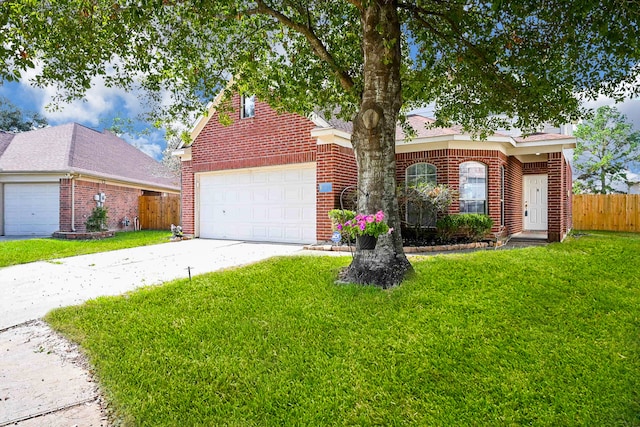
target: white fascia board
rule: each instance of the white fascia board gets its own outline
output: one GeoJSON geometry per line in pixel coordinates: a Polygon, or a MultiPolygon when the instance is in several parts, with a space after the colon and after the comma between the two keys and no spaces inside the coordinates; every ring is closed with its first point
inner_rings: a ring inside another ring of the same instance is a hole
{"type": "Polygon", "coordinates": [[[571,148],[575,148],[576,144],[576,138],[565,138],[561,139],[552,139],[535,141],[531,141],[517,142],[515,148],[524,148],[549,147],[554,147],[557,149],[554,151],[559,151],[558,148],[559,147],[570,149],[571,148]]]}
{"type": "Polygon", "coordinates": [[[564,150],[571,149],[575,147],[573,145],[559,144],[552,144],[554,145],[548,144],[543,144],[524,146],[519,146],[510,150],[507,154],[514,156],[519,156],[532,154],[545,153],[564,152],[564,150]]]}
{"type": "Polygon", "coordinates": [[[0,182],[5,183],[58,183],[60,179],[67,178],[67,172],[56,171],[46,172],[4,172],[0,171],[0,182]]]}
{"type": "Polygon", "coordinates": [[[352,148],[351,141],[351,134],[347,132],[335,129],[336,128],[315,128],[311,130],[311,136],[317,140],[317,145],[328,144],[334,144],[348,148],[352,148]]]}
{"type": "Polygon", "coordinates": [[[516,142],[510,136],[490,136],[485,139],[480,139],[474,138],[470,135],[466,134],[454,134],[450,135],[443,135],[417,138],[405,141],[406,140],[398,140],[395,146],[408,145],[425,144],[438,143],[446,141],[451,141],[482,144],[491,143],[497,143],[509,146],[516,146],[516,142]]]}
{"type": "Polygon", "coordinates": [[[322,128],[331,128],[331,126],[324,118],[320,117],[317,113],[313,112],[308,115],[309,120],[311,120],[317,127],[322,128]]]}
{"type": "Polygon", "coordinates": [[[192,148],[190,147],[184,147],[184,148],[173,150],[171,154],[173,156],[180,157],[181,161],[188,161],[192,160],[192,148]]]}
{"type": "Polygon", "coordinates": [[[510,147],[509,147],[503,143],[499,143],[490,141],[466,140],[457,140],[450,137],[452,136],[439,136],[441,137],[429,138],[429,142],[424,142],[424,138],[421,142],[404,143],[396,144],[396,153],[407,153],[423,151],[427,151],[447,149],[472,150],[475,149],[500,151],[506,155],[510,147]]]}

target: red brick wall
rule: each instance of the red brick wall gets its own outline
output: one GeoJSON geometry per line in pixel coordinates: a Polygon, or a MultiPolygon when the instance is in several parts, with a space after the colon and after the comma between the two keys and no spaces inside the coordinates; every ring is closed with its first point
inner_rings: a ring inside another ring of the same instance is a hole
{"type": "Polygon", "coordinates": [[[527,163],[523,164],[523,175],[542,174],[548,174],[548,162],[535,162],[533,163],[527,163]]]}
{"type": "Polygon", "coordinates": [[[549,153],[548,164],[549,195],[548,210],[549,217],[548,228],[548,240],[552,242],[562,241],[572,227],[572,173],[569,165],[562,152],[549,153]]]}
{"type": "Polygon", "coordinates": [[[328,217],[329,210],[340,208],[340,197],[341,193],[346,187],[357,184],[357,167],[353,151],[351,148],[342,147],[334,144],[322,144],[317,147],[317,183],[332,183],[332,191],[330,192],[317,194],[316,218],[317,226],[317,241],[328,241],[332,233],[331,222],[328,217]]]}
{"type": "Polygon", "coordinates": [[[128,229],[133,229],[133,220],[138,214],[138,197],[142,195],[143,191],[139,189],[78,180],[62,179],[60,183],[60,231],[73,231],[71,220],[71,204],[72,196],[71,183],[75,184],[75,231],[82,232],[86,231],[85,223],[92,211],[97,205],[93,197],[101,192],[105,193],[106,199],[104,205],[108,211],[108,229],[113,230],[125,229],[122,224],[122,220],[127,216],[131,221],[131,225],[128,229]]]}
{"type": "MultiPolygon", "coordinates": [[[[460,164],[469,161],[476,161],[487,165],[488,183],[488,212],[494,223],[493,232],[499,231],[500,225],[500,183],[500,166],[507,164],[507,158],[502,152],[495,150],[442,149],[438,150],[408,153],[401,153],[396,155],[397,167],[396,181],[400,183],[405,182],[405,172],[407,167],[413,164],[425,162],[433,164],[437,170],[437,184],[448,184],[453,190],[459,191],[459,170],[460,164]]],[[[457,194],[449,210],[450,214],[459,213],[459,202],[457,194]]],[[[511,183],[506,180],[507,189],[511,183]]]]}
{"type": "Polygon", "coordinates": [[[523,165],[519,160],[514,157],[509,157],[505,173],[506,188],[505,189],[505,226],[509,235],[523,231],[523,187],[523,165]]]}
{"type": "Polygon", "coordinates": [[[548,159],[548,240],[553,242],[560,241],[564,238],[562,231],[564,227],[565,207],[563,196],[565,187],[564,168],[564,161],[562,153],[550,153],[548,159]]]}
{"type": "Polygon", "coordinates": [[[71,185],[72,179],[60,179],[60,202],[59,219],[60,231],[72,231],[71,216],[72,216],[71,211],[71,185]]]}
{"type": "Polygon", "coordinates": [[[181,162],[181,198],[181,225],[185,234],[195,234],[195,199],[194,176],[192,166],[192,161],[181,162]]]}
{"type": "Polygon", "coordinates": [[[217,113],[209,120],[192,145],[192,169],[193,173],[211,171],[312,162],[316,160],[316,142],[309,133],[316,126],[308,119],[296,114],[285,113],[279,114],[265,103],[256,101],[254,117],[241,119],[239,115],[240,97],[236,95],[232,100],[234,111],[229,113],[234,123],[226,127],[219,123],[217,113]]]}

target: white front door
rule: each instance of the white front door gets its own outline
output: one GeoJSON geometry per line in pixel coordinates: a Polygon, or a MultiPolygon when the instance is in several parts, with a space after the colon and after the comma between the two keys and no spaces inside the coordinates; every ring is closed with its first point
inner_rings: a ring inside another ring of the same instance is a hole
{"type": "Polygon", "coordinates": [[[524,175],[524,230],[541,230],[546,231],[548,227],[548,192],[547,175],[524,175]]]}

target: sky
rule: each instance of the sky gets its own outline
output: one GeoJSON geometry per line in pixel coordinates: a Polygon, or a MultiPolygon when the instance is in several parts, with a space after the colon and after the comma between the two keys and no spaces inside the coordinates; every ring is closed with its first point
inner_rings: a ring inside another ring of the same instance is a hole
{"type": "MultiPolygon", "coordinates": [[[[127,134],[121,135],[125,140],[149,155],[159,160],[166,145],[164,131],[156,128],[138,119],[140,115],[144,110],[143,97],[136,93],[128,93],[122,89],[108,88],[100,78],[96,78],[83,101],[76,101],[70,104],[60,104],[58,108],[54,110],[49,107],[56,93],[55,87],[37,88],[28,84],[29,75],[25,75],[20,82],[0,84],[0,96],[4,96],[21,109],[38,112],[47,118],[50,125],[58,125],[71,122],[75,122],[100,131],[111,125],[114,117],[129,118],[136,122],[135,134],[127,134]],[[147,134],[139,133],[146,128],[147,134]]],[[[640,99],[631,99],[615,106],[626,115],[629,122],[633,123],[636,130],[640,130],[640,99]]],[[[603,97],[584,105],[589,108],[596,108],[603,105],[615,105],[614,101],[608,98],[603,97]]],[[[182,124],[186,128],[190,128],[192,123],[182,124]]]]}
{"type": "Polygon", "coordinates": [[[7,98],[21,110],[38,112],[45,117],[51,126],[75,122],[100,131],[112,125],[114,117],[125,119],[131,119],[135,124],[133,131],[120,136],[125,140],[150,156],[158,160],[162,158],[162,153],[166,146],[164,130],[154,128],[151,124],[140,120],[140,116],[144,111],[143,98],[135,93],[128,93],[121,89],[106,87],[100,79],[94,79],[94,84],[87,92],[84,100],[76,101],[70,104],[59,104],[57,108],[52,108],[52,102],[56,94],[55,87],[39,88],[31,86],[25,77],[19,82],[0,83],[0,96],[7,98]]]}

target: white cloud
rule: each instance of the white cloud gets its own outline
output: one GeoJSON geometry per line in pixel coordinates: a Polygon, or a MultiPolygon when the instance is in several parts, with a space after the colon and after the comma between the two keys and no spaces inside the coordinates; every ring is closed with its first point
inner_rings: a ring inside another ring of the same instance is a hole
{"type": "Polygon", "coordinates": [[[127,134],[120,136],[129,143],[151,157],[157,160],[162,157],[163,148],[165,145],[164,136],[159,130],[147,136],[134,136],[127,134]]]}
{"type": "MultiPolygon", "coordinates": [[[[92,79],[91,87],[87,91],[83,100],[78,100],[71,103],[64,103],[52,104],[58,92],[55,86],[50,86],[43,88],[33,86],[28,82],[33,79],[40,70],[36,69],[27,72],[22,78],[19,84],[19,99],[15,103],[20,104],[28,99],[33,108],[45,116],[51,125],[55,125],[75,122],[98,129],[106,124],[100,120],[109,119],[115,116],[131,119],[136,126],[136,130],[143,128],[150,128],[150,124],[140,122],[139,117],[145,111],[144,94],[139,90],[126,91],[120,88],[107,87],[103,77],[99,76],[92,79]]],[[[149,135],[122,135],[123,139],[153,158],[160,159],[166,143],[163,131],[153,129],[149,135]]]]}
{"type": "Polygon", "coordinates": [[[41,88],[32,86],[29,82],[41,71],[37,68],[28,70],[21,78],[21,84],[23,91],[31,95],[34,100],[40,113],[44,115],[54,124],[72,122],[77,122],[92,126],[99,126],[101,116],[113,115],[117,110],[120,116],[134,119],[145,109],[141,102],[144,98],[138,90],[127,91],[121,88],[107,87],[103,76],[97,76],[92,79],[91,86],[87,91],[83,100],[77,100],[71,103],[53,103],[58,91],[54,85],[41,88]]]}

